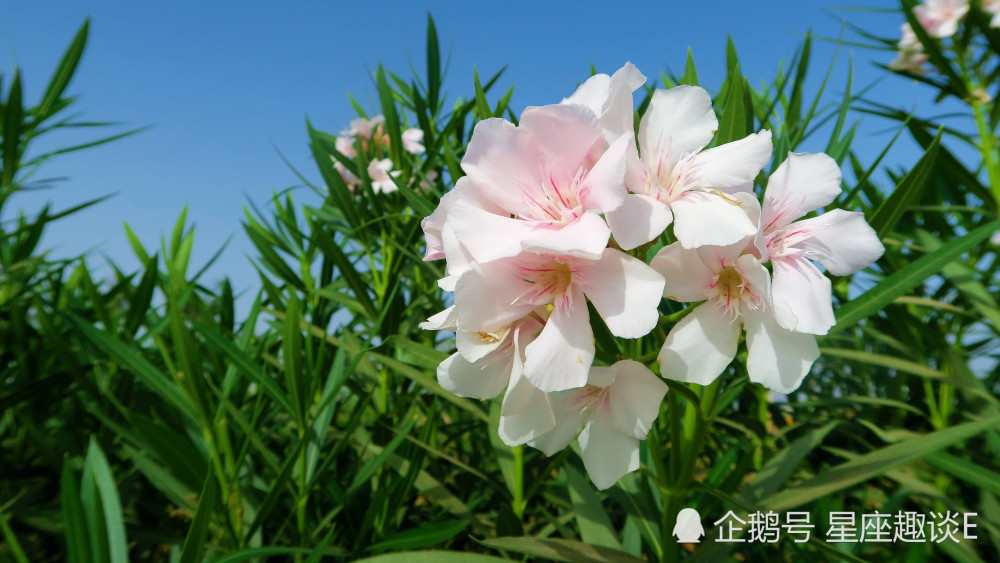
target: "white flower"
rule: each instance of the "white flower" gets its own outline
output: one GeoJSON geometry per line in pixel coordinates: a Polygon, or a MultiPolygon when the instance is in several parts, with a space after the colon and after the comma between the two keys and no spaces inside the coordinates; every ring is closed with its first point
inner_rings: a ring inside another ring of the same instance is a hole
{"type": "Polygon", "coordinates": [[[841,173],[836,161],[824,154],[791,153],[771,176],[766,189],[760,222],[764,245],[763,259],[772,261],[774,315],[781,326],[790,330],[815,334],[825,334],[836,323],[832,307],[831,282],[809,260],[815,260],[833,274],[839,276],[851,274],[871,264],[884,253],[884,248],[873,229],[866,223],[863,213],[836,209],[810,219],[794,221],[810,211],[830,204],[841,192],[841,173]]]}
{"type": "Polygon", "coordinates": [[[393,180],[393,178],[399,175],[401,171],[393,170],[393,163],[390,158],[379,160],[374,160],[370,162],[367,170],[372,182],[372,188],[375,193],[390,193],[398,189],[393,180]]]}
{"type": "Polygon", "coordinates": [[[609,367],[592,367],[585,387],[551,395],[555,419],[555,428],[528,442],[548,455],[552,455],[561,450],[578,435],[582,458],[587,471],[596,487],[602,490],[612,486],[620,477],[639,468],[639,441],[645,438],[659,412],[662,400],[667,391],[667,385],[640,363],[632,360],[622,360],[609,367]]]}
{"type": "Polygon", "coordinates": [[[632,63],[627,63],[610,77],[606,74],[596,74],[580,85],[572,95],[562,100],[561,104],[578,104],[588,107],[597,116],[603,130],[606,141],[609,145],[624,135],[632,136],[633,132],[634,113],[633,92],[645,83],[646,78],[632,63]]]}
{"type": "Polygon", "coordinates": [[[983,5],[983,10],[992,15],[990,26],[996,28],[1000,28],[1000,0],[984,0],[983,5]]]}
{"type": "Polygon", "coordinates": [[[425,133],[420,129],[412,128],[402,132],[402,141],[404,150],[413,154],[420,154],[425,152],[425,148],[421,143],[425,133]]]}
{"type": "Polygon", "coordinates": [[[927,0],[923,5],[919,5],[914,8],[914,13],[921,24],[931,36],[939,38],[949,37],[955,34],[958,23],[969,10],[969,0],[927,0]]]}
{"type": "Polygon", "coordinates": [[[671,89],[656,91],[640,123],[638,140],[642,158],[630,151],[625,184],[632,193],[626,196],[624,203],[606,213],[606,218],[618,244],[625,249],[632,249],[657,237],[673,221],[675,235],[685,248],[694,248],[705,244],[716,245],[731,244],[754,232],[755,228],[732,199],[731,194],[750,190],[754,179],[771,157],[771,134],[766,130],[737,141],[702,151],[713,137],[719,125],[709,95],[702,87],[679,86],[671,89]]]}
{"type": "Polygon", "coordinates": [[[348,130],[342,131],[342,135],[359,137],[363,139],[370,138],[378,126],[384,123],[384,116],[379,115],[369,120],[362,117],[357,118],[351,121],[348,130]]]}

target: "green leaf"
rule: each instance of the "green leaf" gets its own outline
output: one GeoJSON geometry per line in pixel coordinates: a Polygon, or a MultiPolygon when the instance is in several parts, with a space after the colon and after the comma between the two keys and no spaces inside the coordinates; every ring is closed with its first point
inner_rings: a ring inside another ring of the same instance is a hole
{"type": "Polygon", "coordinates": [[[479,79],[478,69],[474,68],[474,77],[475,93],[476,111],[478,118],[481,120],[487,119],[493,116],[493,112],[485,96],[485,93],[479,79]]]}
{"type": "Polygon", "coordinates": [[[685,85],[698,86],[698,77],[691,48],[689,47],[687,52],[687,56],[684,75],[680,81],[680,84],[685,85]]]}
{"type": "Polygon", "coordinates": [[[87,529],[84,522],[83,508],[81,504],[79,487],[76,483],[76,477],[73,471],[68,456],[63,461],[62,474],[60,484],[60,494],[63,522],[63,529],[67,547],[67,558],[70,563],[87,563],[89,559],[90,547],[88,542],[87,529]]]}
{"type": "Polygon", "coordinates": [[[429,11],[428,13],[427,20],[426,56],[427,60],[428,94],[428,103],[432,115],[436,114],[439,107],[439,95],[442,76],[441,75],[441,60],[437,33],[435,23],[429,11]]]}
{"type": "Polygon", "coordinates": [[[418,552],[385,554],[356,561],[356,563],[495,563],[509,560],[481,554],[446,551],[422,551],[418,552]]]}
{"type": "Polygon", "coordinates": [[[649,495],[643,493],[640,486],[639,480],[633,472],[622,477],[609,492],[630,517],[634,519],[642,536],[661,560],[664,552],[659,523],[660,518],[658,510],[649,495]]]}
{"type": "Polygon", "coordinates": [[[937,452],[926,456],[924,460],[955,477],[975,486],[980,489],[991,492],[996,495],[1000,495],[1000,474],[968,460],[951,455],[944,452],[937,452]]]}
{"type": "Polygon", "coordinates": [[[957,425],[949,428],[899,442],[858,457],[845,463],[826,470],[814,477],[760,501],[758,505],[777,512],[785,511],[805,504],[885,473],[894,468],[944,448],[961,443],[965,440],[982,432],[1000,427],[1000,415],[987,419],[957,425]]]}
{"type": "Polygon", "coordinates": [[[1000,227],[1000,220],[995,220],[974,230],[962,237],[946,244],[937,250],[905,266],[889,277],[884,279],[868,291],[840,308],[836,325],[829,331],[831,335],[850,327],[881,310],[900,296],[906,293],[930,277],[938,273],[944,266],[970,250],[987,238],[1000,227]]]}
{"type": "Polygon", "coordinates": [[[460,533],[468,527],[470,521],[464,520],[450,520],[442,522],[428,524],[418,528],[401,531],[391,535],[368,548],[372,551],[380,551],[385,550],[400,551],[425,548],[448,541],[460,533]]]}
{"type": "Polygon", "coordinates": [[[401,124],[397,109],[395,95],[387,81],[385,71],[380,63],[376,73],[376,83],[385,126],[389,139],[389,149],[392,160],[398,166],[403,165],[402,136],[401,124]]]}
{"type": "Polygon", "coordinates": [[[840,421],[832,421],[817,429],[808,429],[803,436],[775,454],[750,480],[743,488],[740,495],[741,499],[751,504],[764,497],[774,494],[799,466],[808,454],[821,444],[823,440],[840,421]]]}
{"type": "Polygon", "coordinates": [[[747,96],[749,92],[746,86],[746,82],[737,66],[729,77],[729,90],[726,98],[722,116],[719,123],[719,127],[714,140],[715,146],[745,138],[749,134],[748,119],[753,119],[753,107],[749,105],[747,96]]]}
{"type": "Polygon", "coordinates": [[[622,551],[622,547],[609,517],[589,480],[570,464],[565,464],[562,469],[568,484],[569,494],[573,507],[573,512],[580,531],[580,537],[586,543],[622,551]]]}
{"type": "Polygon", "coordinates": [[[918,201],[934,168],[943,131],[939,130],[937,135],[923,156],[901,181],[897,187],[881,205],[871,218],[870,223],[878,236],[882,238],[894,228],[896,224],[906,211],[918,201]]]}
{"type": "Polygon", "coordinates": [[[128,563],[128,544],[122,514],[122,507],[117,487],[106,458],[94,438],[91,438],[85,463],[90,469],[90,474],[94,480],[102,509],[107,537],[110,563],[128,563]]]}
{"type": "Polygon", "coordinates": [[[500,537],[481,540],[482,544],[494,548],[552,560],[570,563],[638,563],[644,561],[625,552],[598,546],[593,546],[577,541],[550,538],[542,539],[530,537],[500,537]]]}
{"type": "Polygon", "coordinates": [[[196,512],[184,542],[180,557],[179,563],[195,563],[200,560],[204,549],[212,514],[218,501],[218,489],[216,485],[214,472],[208,471],[199,499],[196,512]]]}
{"type": "MultiPolygon", "coordinates": [[[[0,142],[0,153],[2,157],[0,173],[0,190],[5,190],[13,185],[14,178],[17,171],[21,153],[21,140],[23,121],[22,90],[20,72],[15,70],[14,76],[7,99],[3,114],[2,127],[0,142]]],[[[4,195],[0,193],[0,202],[4,195]]]]}
{"type": "Polygon", "coordinates": [[[76,68],[81,58],[86,44],[89,31],[89,18],[87,18],[82,25],[64,54],[56,70],[47,87],[37,112],[39,119],[43,120],[49,117],[53,108],[64,92],[75,73],[76,68]]]}

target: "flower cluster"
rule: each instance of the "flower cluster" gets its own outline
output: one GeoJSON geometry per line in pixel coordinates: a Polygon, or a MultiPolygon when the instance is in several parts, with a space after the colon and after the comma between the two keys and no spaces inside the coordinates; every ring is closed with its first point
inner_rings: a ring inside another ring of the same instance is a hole
{"type": "MultiPolygon", "coordinates": [[[[348,129],[343,130],[336,140],[335,149],[347,158],[355,159],[359,149],[368,157],[369,163],[367,169],[374,193],[389,193],[397,189],[394,179],[401,173],[394,169],[393,161],[385,155],[390,143],[389,138],[384,129],[384,117],[379,115],[369,119],[360,117],[351,121],[348,129]]],[[[411,128],[402,133],[403,149],[412,154],[420,154],[424,152],[422,129],[411,128]]],[[[350,172],[341,162],[334,158],[334,167],[343,178],[348,187],[353,191],[361,182],[360,178],[350,172]]]]}
{"type": "Polygon", "coordinates": [[[798,218],[833,201],[840,189],[840,170],[827,155],[791,154],[771,177],[761,206],[753,192],[753,181],[772,157],[771,132],[764,130],[736,141],[708,148],[719,126],[708,92],[689,85],[655,91],[634,135],[633,93],[646,79],[631,63],[612,75],[595,74],[562,103],[525,109],[517,126],[496,117],[477,123],[461,166],[465,174],[424,222],[427,260],[446,258],[446,276],[438,284],[454,294],[454,305],[423,323],[422,328],[455,331],[458,351],[438,367],[440,385],[460,396],[487,399],[504,393],[498,434],[509,445],[529,444],[551,455],[578,438],[583,461],[594,483],[602,490],[638,467],[639,440],[646,438],[668,386],[642,363],[626,359],[609,366],[596,366],[592,315],[599,317],[615,337],[641,338],[658,325],[661,298],[702,303],[670,330],[659,356],[661,374],[668,379],[705,384],[715,379],[734,358],[742,326],[746,326],[750,378],[780,392],[794,391],[818,355],[814,334],[824,334],[833,324],[830,282],[810,260],[839,276],[859,270],[881,255],[883,248],[861,214],[836,211],[796,222],[798,218]],[[677,241],[662,248],[647,266],[644,252],[669,232],[677,241]]]}
{"type": "MultiPolygon", "coordinates": [[[[926,0],[923,4],[916,6],[913,10],[917,20],[931,37],[942,39],[954,36],[958,29],[958,25],[970,10],[970,0],[926,0]]],[[[899,52],[897,57],[888,67],[893,70],[922,74],[926,71],[924,64],[928,59],[919,40],[910,25],[906,23],[901,26],[901,38],[898,44],[899,52]]],[[[981,6],[983,11],[991,17],[990,26],[1000,28],[1000,0],[983,0],[981,6]]]]}

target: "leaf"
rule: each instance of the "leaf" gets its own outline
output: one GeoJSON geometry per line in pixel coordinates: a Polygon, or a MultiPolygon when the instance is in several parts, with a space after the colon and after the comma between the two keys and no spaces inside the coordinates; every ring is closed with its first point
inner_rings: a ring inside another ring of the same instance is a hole
{"type": "Polygon", "coordinates": [[[924,460],[955,477],[993,494],[1000,495],[1000,474],[968,460],[942,452],[937,452],[926,456],[924,460]]]}
{"type": "Polygon", "coordinates": [[[62,475],[60,483],[60,494],[64,535],[67,546],[67,558],[70,563],[85,563],[89,560],[90,548],[87,535],[87,529],[84,522],[83,508],[81,504],[79,488],[76,483],[76,477],[73,471],[68,456],[63,461],[62,475]]]}
{"type": "Polygon", "coordinates": [[[128,546],[122,513],[122,507],[117,487],[106,458],[94,438],[91,438],[85,463],[90,469],[90,474],[94,480],[102,509],[107,537],[110,563],[128,563],[128,546]]]}
{"type": "Polygon", "coordinates": [[[82,25],[64,54],[56,70],[47,87],[37,112],[37,114],[41,120],[48,118],[52,109],[65,91],[74,74],[85,47],[89,31],[89,18],[87,18],[82,25]]]}
{"type": "Polygon", "coordinates": [[[880,239],[893,229],[904,213],[918,201],[934,169],[943,130],[939,130],[937,135],[922,157],[900,182],[897,187],[875,212],[870,221],[871,226],[876,232],[880,239]]]}
{"type": "Polygon", "coordinates": [[[808,429],[804,435],[776,453],[744,486],[740,495],[741,499],[751,504],[761,498],[774,494],[799,466],[803,459],[822,442],[839,421],[832,421],[817,429],[808,429]]]}
{"type": "Polygon", "coordinates": [[[566,464],[561,468],[567,479],[570,499],[572,503],[574,516],[580,531],[580,537],[585,543],[621,550],[622,546],[609,517],[589,480],[570,464],[566,464]]]}
{"type": "Polygon", "coordinates": [[[391,535],[368,548],[373,551],[387,550],[398,551],[425,548],[445,542],[456,536],[468,527],[470,521],[464,520],[450,520],[442,522],[428,524],[418,528],[401,531],[391,535]]]}
{"type": "Polygon", "coordinates": [[[474,69],[474,77],[475,93],[476,111],[478,118],[481,120],[487,119],[493,117],[493,113],[487,100],[478,75],[478,69],[474,69]]]}
{"type": "Polygon", "coordinates": [[[719,122],[719,128],[715,137],[714,144],[719,145],[745,138],[749,132],[747,124],[749,119],[753,119],[753,110],[752,105],[748,104],[748,96],[749,92],[746,88],[744,79],[737,64],[733,72],[729,77],[729,91],[724,105],[722,117],[719,122]]]}
{"type": "Polygon", "coordinates": [[[495,563],[509,560],[481,554],[446,551],[422,551],[418,552],[385,554],[356,561],[355,563],[495,563]]]}
{"type": "Polygon", "coordinates": [[[895,273],[879,282],[875,287],[840,308],[836,325],[827,333],[831,335],[853,326],[860,321],[877,312],[930,277],[940,272],[941,268],[973,248],[1000,228],[1000,220],[995,220],[974,230],[966,235],[948,243],[937,250],[905,266],[895,273]]]}
{"type": "Polygon", "coordinates": [[[598,546],[593,546],[577,541],[550,538],[542,539],[530,537],[500,537],[481,540],[482,544],[494,548],[552,560],[570,563],[638,563],[644,561],[625,552],[598,546]]]}
{"type": "Polygon", "coordinates": [[[689,47],[687,52],[687,56],[684,74],[680,81],[680,84],[685,85],[698,86],[698,77],[695,65],[691,48],[689,47]]]}
{"type": "Polygon", "coordinates": [[[5,106],[0,108],[4,110],[2,124],[0,131],[0,154],[2,158],[0,162],[0,190],[5,190],[13,185],[14,178],[20,161],[22,128],[23,124],[22,89],[20,72],[15,70],[13,79],[5,106]]]}
{"type": "Polygon", "coordinates": [[[427,101],[433,116],[437,112],[439,105],[439,95],[442,76],[441,75],[441,63],[438,39],[435,23],[429,11],[428,13],[427,20],[426,58],[427,58],[428,97],[427,101]]]}
{"type": "Polygon", "coordinates": [[[200,560],[204,549],[212,514],[218,501],[218,489],[216,485],[214,472],[208,471],[206,477],[205,482],[198,499],[197,509],[193,520],[184,541],[180,557],[179,563],[195,563],[200,560]]]}
{"type": "Polygon", "coordinates": [[[797,507],[880,475],[896,467],[949,446],[956,445],[975,435],[1000,426],[1000,415],[991,418],[962,424],[914,438],[908,439],[880,449],[824,471],[817,476],[762,500],[757,504],[778,512],[797,507]]]}
{"type": "Polygon", "coordinates": [[[634,474],[627,474],[621,478],[609,492],[630,517],[634,519],[642,536],[661,560],[664,551],[660,529],[658,508],[654,504],[649,496],[642,493],[638,478],[634,474]]]}

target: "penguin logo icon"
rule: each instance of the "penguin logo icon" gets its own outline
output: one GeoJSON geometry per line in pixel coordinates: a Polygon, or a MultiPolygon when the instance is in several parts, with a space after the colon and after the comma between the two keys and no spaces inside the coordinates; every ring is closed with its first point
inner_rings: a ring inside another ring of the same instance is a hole
{"type": "Polygon", "coordinates": [[[704,529],[702,525],[700,515],[697,510],[690,508],[684,508],[678,514],[672,533],[677,539],[678,543],[700,543],[700,538],[705,535],[704,529]]]}

